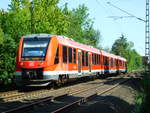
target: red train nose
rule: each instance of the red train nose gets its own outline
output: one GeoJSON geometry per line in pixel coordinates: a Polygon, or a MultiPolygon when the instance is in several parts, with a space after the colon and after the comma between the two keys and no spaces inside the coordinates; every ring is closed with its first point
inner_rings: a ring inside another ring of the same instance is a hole
{"type": "Polygon", "coordinates": [[[22,67],[20,68],[43,68],[45,63],[42,61],[23,61],[18,64],[22,67]]]}

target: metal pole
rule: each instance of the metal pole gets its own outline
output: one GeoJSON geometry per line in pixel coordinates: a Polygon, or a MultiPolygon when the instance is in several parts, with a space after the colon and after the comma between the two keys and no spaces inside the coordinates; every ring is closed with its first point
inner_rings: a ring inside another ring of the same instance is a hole
{"type": "Polygon", "coordinates": [[[149,69],[150,65],[149,67],[150,62],[150,47],[149,49],[150,45],[150,38],[149,25],[149,0],[146,0],[146,16],[145,29],[145,71],[147,71],[147,66],[149,70],[150,68],[149,69]]]}

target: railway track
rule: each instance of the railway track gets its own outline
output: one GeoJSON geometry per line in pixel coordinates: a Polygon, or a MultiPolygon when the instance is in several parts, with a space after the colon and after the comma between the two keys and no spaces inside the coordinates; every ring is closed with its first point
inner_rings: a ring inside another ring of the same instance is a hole
{"type": "MultiPolygon", "coordinates": [[[[19,110],[25,109],[35,105],[40,104],[46,102],[54,102],[54,101],[63,97],[63,98],[67,98],[71,96],[72,97],[77,96],[75,97],[83,97],[79,100],[78,100],[71,102],[70,103],[63,106],[59,108],[56,109],[58,110],[54,110],[54,113],[59,110],[65,108],[66,110],[66,106],[72,106],[72,104],[74,105],[76,103],[80,103],[80,102],[92,97],[94,96],[92,95],[102,95],[100,94],[105,93],[112,89],[114,87],[114,88],[118,86],[121,83],[126,82],[121,80],[126,80],[128,79],[124,79],[124,77],[116,79],[111,79],[109,82],[105,80],[101,81],[101,84],[100,81],[93,81],[87,82],[89,83],[82,83],[82,85],[85,84],[84,85],[86,84],[86,86],[87,87],[81,87],[81,84],[80,85],[70,86],[72,87],[63,88],[53,91],[51,91],[49,92],[51,96],[45,98],[39,101],[33,102],[32,102],[29,104],[25,104],[21,106],[13,108],[2,113],[6,113],[17,112],[19,110]],[[88,94],[85,92],[90,92],[93,94],[88,94]],[[87,85],[87,84],[93,84],[90,86],[87,85]],[[96,85],[92,85],[94,84],[96,84],[96,85]],[[112,86],[113,86],[113,87],[109,87],[112,86]],[[104,90],[105,89],[107,90],[104,90]],[[82,93],[82,96],[81,95],[82,93]]],[[[129,74],[125,75],[128,76],[128,75],[129,74]]],[[[68,110],[68,107],[67,108],[68,110]]]]}
{"type": "MultiPolygon", "coordinates": [[[[5,102],[10,102],[15,101],[22,100],[35,97],[39,97],[41,95],[45,95],[51,93],[53,93],[57,90],[52,89],[50,90],[46,89],[43,89],[34,91],[26,92],[19,92],[18,90],[12,91],[1,93],[0,94],[0,100],[4,101],[5,102]]],[[[65,90],[69,91],[69,92],[73,90],[74,91],[79,89],[82,90],[86,88],[82,86],[84,86],[84,85],[92,83],[94,84],[95,81],[95,83],[98,82],[102,84],[106,82],[108,82],[112,80],[116,80],[118,78],[114,77],[110,77],[110,78],[98,80],[86,82],[85,83],[77,84],[70,86],[63,87],[58,89],[59,90],[65,90]]]]}
{"type": "Polygon", "coordinates": [[[126,80],[121,80],[121,81],[111,86],[104,86],[103,88],[101,87],[98,88],[98,87],[93,91],[93,93],[88,95],[88,96],[84,94],[85,96],[80,99],[77,100],[67,104],[51,112],[52,113],[62,113],[63,112],[64,113],[69,111],[69,109],[74,108],[74,107],[86,102],[90,99],[95,97],[99,95],[105,95],[106,94],[107,95],[111,93],[112,92],[109,92],[113,90],[121,84],[123,84],[123,83],[128,81],[130,79],[124,79],[126,80]],[[104,89],[106,90],[100,90],[99,88],[104,89]]]}

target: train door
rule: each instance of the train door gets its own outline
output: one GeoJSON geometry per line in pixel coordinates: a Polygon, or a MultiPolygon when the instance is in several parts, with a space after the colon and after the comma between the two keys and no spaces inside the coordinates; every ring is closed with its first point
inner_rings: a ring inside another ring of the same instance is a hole
{"type": "Polygon", "coordinates": [[[81,73],[81,52],[78,52],[78,73],[81,73]]]}
{"type": "Polygon", "coordinates": [[[89,54],[89,72],[91,72],[92,61],[91,63],[92,60],[91,57],[91,54],[89,54]]]}

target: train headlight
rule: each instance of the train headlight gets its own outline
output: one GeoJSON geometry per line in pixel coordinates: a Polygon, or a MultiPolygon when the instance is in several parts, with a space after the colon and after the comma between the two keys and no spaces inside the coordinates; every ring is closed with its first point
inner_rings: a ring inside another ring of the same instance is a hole
{"type": "Polygon", "coordinates": [[[22,61],[20,64],[22,67],[24,65],[22,61]]]}
{"type": "Polygon", "coordinates": [[[45,64],[43,63],[45,62],[41,62],[41,65],[45,64]]]}

